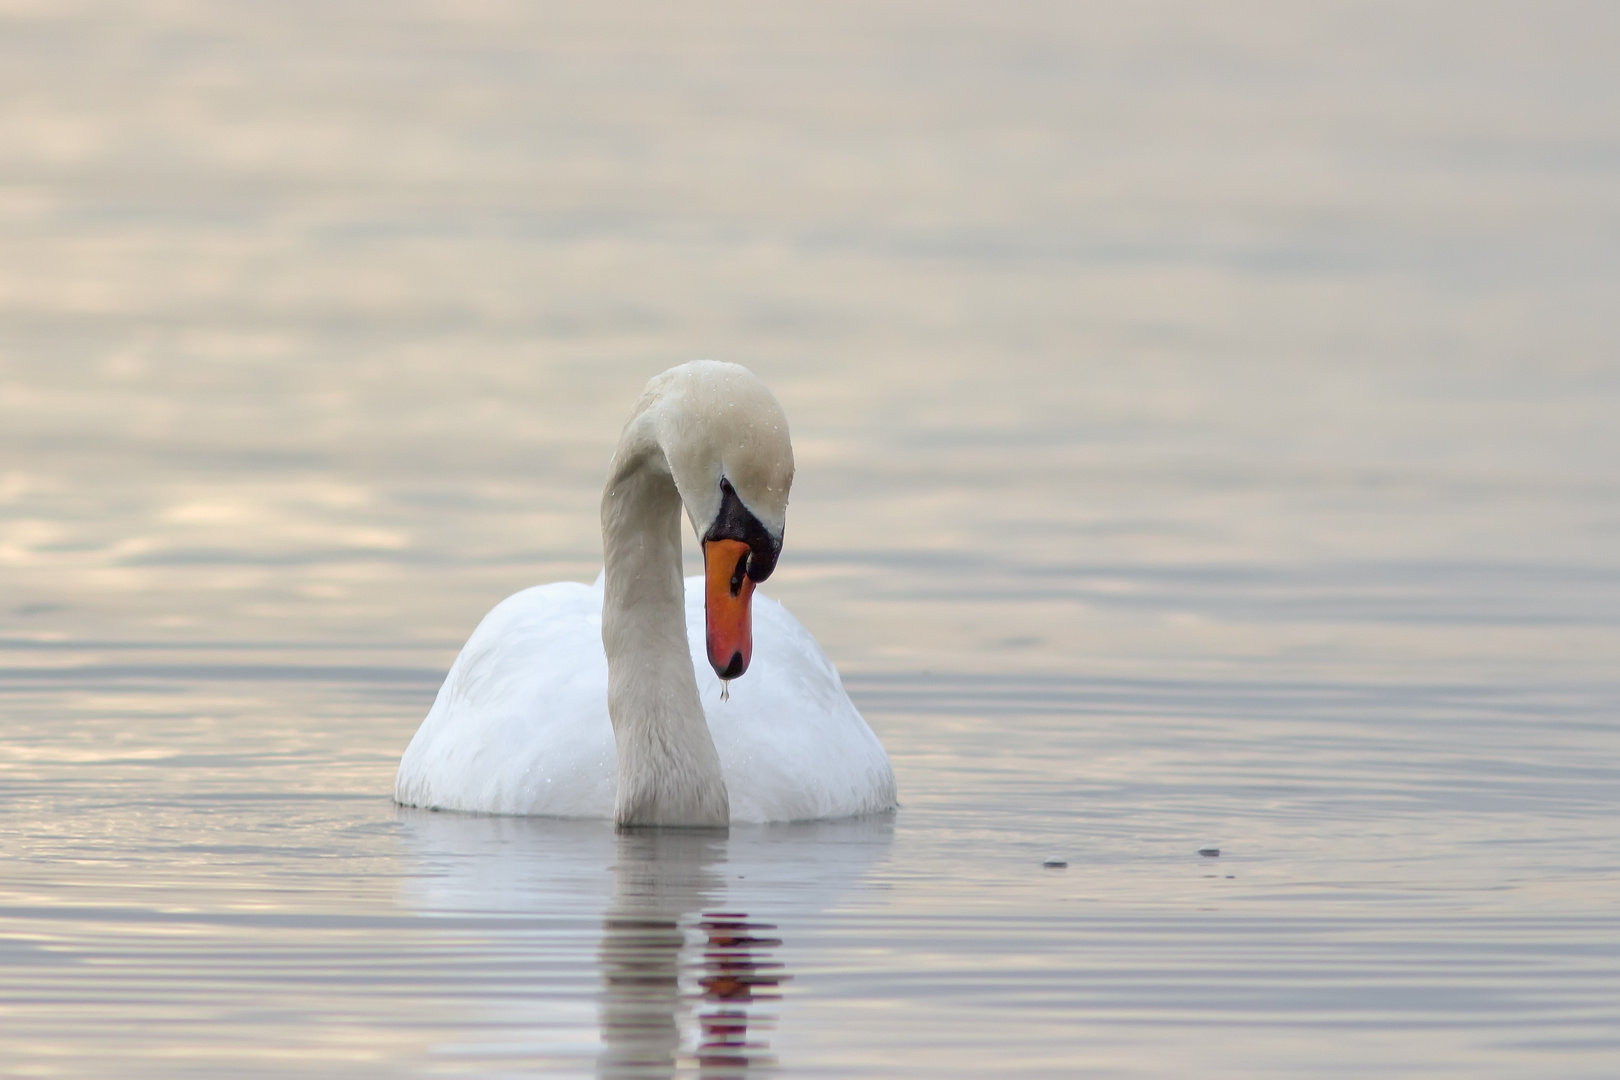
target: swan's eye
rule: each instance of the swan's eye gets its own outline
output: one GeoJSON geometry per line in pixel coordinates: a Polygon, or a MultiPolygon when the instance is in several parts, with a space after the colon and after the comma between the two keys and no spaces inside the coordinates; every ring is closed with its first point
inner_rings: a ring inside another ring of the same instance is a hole
{"type": "Polygon", "coordinates": [[[751,552],[745,550],[740,556],[730,579],[730,594],[735,597],[739,595],[746,574],[751,552]]]}

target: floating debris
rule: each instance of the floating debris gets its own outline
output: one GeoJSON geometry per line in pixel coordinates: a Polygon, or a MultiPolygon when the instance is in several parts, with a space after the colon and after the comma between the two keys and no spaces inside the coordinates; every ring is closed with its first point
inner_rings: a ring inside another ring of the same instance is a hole
{"type": "Polygon", "coordinates": [[[1046,868],[1065,868],[1069,865],[1066,860],[1054,857],[1046,859],[1042,865],[1046,868]]]}
{"type": "Polygon", "coordinates": [[[1206,847],[1198,849],[1197,854],[1204,857],[1219,857],[1221,853],[1219,847],[1206,847]]]}

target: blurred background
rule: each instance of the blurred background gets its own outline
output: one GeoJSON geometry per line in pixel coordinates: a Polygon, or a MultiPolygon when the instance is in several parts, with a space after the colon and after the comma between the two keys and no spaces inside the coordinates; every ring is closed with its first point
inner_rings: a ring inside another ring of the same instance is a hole
{"type": "Polygon", "coordinates": [[[741,361],[766,378],[790,412],[800,465],[787,558],[774,586],[844,665],[1012,668],[1338,654],[1408,664],[1419,632],[1422,663],[1586,660],[1615,655],[1620,539],[1617,331],[1620,127],[1613,63],[1620,23],[1606,4],[908,4],[728,5],[7,3],[0,51],[0,633],[28,636],[404,641],[453,649],[491,603],[526,583],[595,574],[599,484],[620,424],[648,376],[694,356],[741,361]]]}
{"type": "Polygon", "coordinates": [[[526,585],[598,573],[598,494],[620,426],[648,377],[697,356],[745,363],[770,383],[791,418],[798,468],[782,561],[768,588],[816,634],[894,759],[904,809],[867,833],[739,834],[702,855],[699,878],[721,892],[756,848],[787,869],[744,910],[773,927],[787,972],[778,1025],[751,1028],[789,1072],[858,1075],[1614,1076],[1620,976],[1613,825],[1620,808],[1620,5],[1594,2],[687,3],[0,1],[0,1058],[32,1075],[361,1075],[589,1069],[597,1051],[598,945],[611,832],[395,811],[392,771],[458,647],[493,603],[526,585]]]}

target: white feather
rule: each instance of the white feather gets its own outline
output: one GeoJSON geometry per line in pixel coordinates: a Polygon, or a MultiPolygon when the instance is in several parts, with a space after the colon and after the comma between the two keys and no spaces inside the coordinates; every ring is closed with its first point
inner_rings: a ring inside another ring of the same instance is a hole
{"type": "MultiPolygon", "coordinates": [[[[606,819],[614,814],[617,758],[607,707],[607,662],[600,635],[601,579],[593,586],[561,582],[527,589],[506,599],[485,616],[459,655],[399,767],[395,796],[403,804],[484,813],[606,819]]],[[[846,694],[837,672],[808,631],[778,602],[756,592],[753,607],[754,649],[749,672],[731,683],[729,700],[722,702],[720,682],[703,656],[703,580],[686,579],[686,629],[704,713],[723,767],[733,822],[780,822],[838,818],[886,810],[895,804],[894,777],[885,750],[846,694]]]]}

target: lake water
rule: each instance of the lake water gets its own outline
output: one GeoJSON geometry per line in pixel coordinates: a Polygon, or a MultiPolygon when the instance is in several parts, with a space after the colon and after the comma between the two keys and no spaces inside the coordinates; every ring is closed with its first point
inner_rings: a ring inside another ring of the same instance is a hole
{"type": "Polygon", "coordinates": [[[0,2],[0,1073],[41,1077],[686,1075],[1608,1077],[1620,1074],[1620,422],[1620,9],[1600,4],[644,4],[46,3],[0,2]],[[746,362],[772,385],[792,420],[799,468],[783,559],[768,588],[817,634],[894,760],[903,808],[880,821],[620,837],[607,825],[406,812],[389,801],[394,766],[461,642],[489,606],[524,585],[597,573],[596,499],[618,428],[647,377],[696,355],[746,362]]]}

